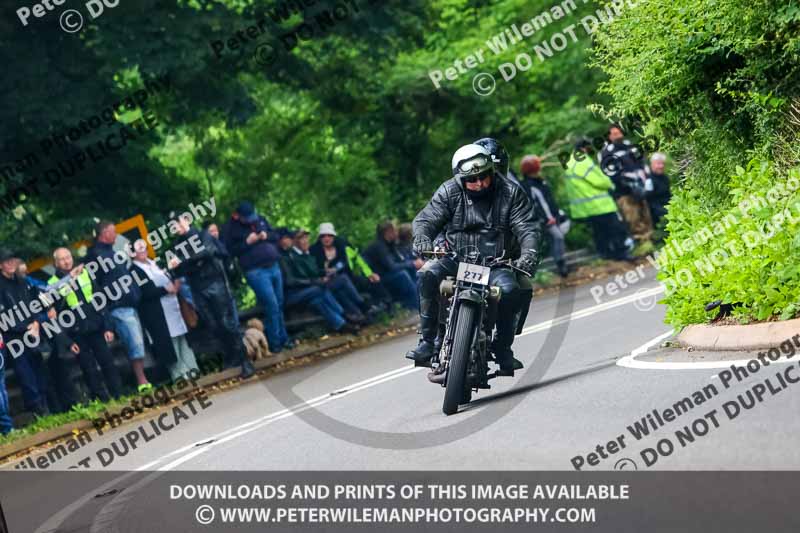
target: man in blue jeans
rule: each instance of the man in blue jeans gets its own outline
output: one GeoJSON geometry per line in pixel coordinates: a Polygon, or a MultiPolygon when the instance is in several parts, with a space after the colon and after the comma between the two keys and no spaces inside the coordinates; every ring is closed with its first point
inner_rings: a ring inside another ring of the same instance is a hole
{"type": "Polygon", "coordinates": [[[13,430],[13,422],[10,413],[8,398],[8,395],[5,383],[5,360],[7,357],[7,353],[0,334],[0,435],[5,435],[9,433],[13,430]]]}
{"type": "Polygon", "coordinates": [[[236,257],[249,285],[253,290],[264,314],[265,329],[270,351],[275,354],[294,346],[294,342],[289,339],[284,323],[283,308],[283,281],[279,264],[280,254],[276,245],[279,235],[269,224],[264,217],[257,214],[252,203],[243,200],[239,205],[224,229],[223,240],[230,253],[236,257]]]}
{"type": "Polygon", "coordinates": [[[400,303],[407,309],[418,310],[419,304],[418,295],[415,281],[411,277],[410,272],[421,268],[424,263],[420,258],[405,259],[396,247],[397,241],[397,231],[395,225],[389,220],[379,223],[376,230],[376,239],[364,251],[363,256],[369,265],[380,277],[382,281],[394,299],[400,303]]]}

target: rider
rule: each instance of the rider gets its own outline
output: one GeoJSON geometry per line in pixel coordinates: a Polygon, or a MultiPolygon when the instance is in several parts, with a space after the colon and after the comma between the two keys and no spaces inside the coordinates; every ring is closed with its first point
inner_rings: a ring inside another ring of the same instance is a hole
{"type": "MultiPolygon", "coordinates": [[[[514,266],[533,276],[540,257],[537,250],[541,233],[541,228],[530,201],[519,185],[496,173],[490,152],[485,148],[476,144],[469,144],[456,151],[452,160],[453,178],[441,185],[428,204],[413,220],[414,248],[417,253],[430,252],[433,248],[433,240],[442,231],[448,249],[458,251],[466,247],[489,248],[493,256],[498,258],[518,242],[520,258],[515,259],[514,266]]],[[[406,356],[418,362],[426,362],[435,354],[434,343],[438,326],[439,286],[444,277],[455,275],[458,267],[456,262],[448,257],[431,261],[419,272],[418,288],[420,295],[420,330],[422,338],[418,346],[406,356]]],[[[521,369],[521,363],[515,360],[511,348],[515,336],[519,290],[519,285],[514,272],[508,268],[498,268],[491,272],[490,284],[499,287],[502,293],[498,307],[497,331],[491,348],[500,367],[500,375],[513,376],[515,367],[521,369]]]]}
{"type": "Polygon", "coordinates": [[[510,179],[509,172],[509,155],[505,148],[496,139],[490,138],[483,138],[473,142],[473,144],[483,147],[488,151],[494,164],[495,173],[500,176],[510,179]]]}
{"type": "MultiPolygon", "coordinates": [[[[502,144],[495,139],[486,137],[477,140],[472,143],[483,147],[490,153],[495,169],[495,175],[505,178],[524,189],[527,197],[531,198],[527,191],[510,170],[510,156],[502,144]]],[[[516,316],[517,324],[524,321],[533,296],[533,285],[530,277],[523,275],[518,275],[517,280],[520,285],[520,291],[518,291],[516,316]]],[[[513,259],[519,258],[520,252],[519,243],[513,239],[511,243],[507,243],[507,256],[513,259]]],[[[532,201],[532,214],[535,219],[541,221],[541,227],[544,227],[544,222],[547,218],[537,203],[532,201]]],[[[441,339],[443,332],[440,325],[440,333],[437,337],[435,348],[437,354],[441,346],[441,339]]],[[[522,369],[522,363],[515,359],[515,370],[522,369]]]]}

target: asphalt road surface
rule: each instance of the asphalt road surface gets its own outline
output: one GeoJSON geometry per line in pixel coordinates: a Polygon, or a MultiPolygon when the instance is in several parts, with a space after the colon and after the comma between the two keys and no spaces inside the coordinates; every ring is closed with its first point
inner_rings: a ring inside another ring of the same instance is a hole
{"type": "Polygon", "coordinates": [[[524,334],[516,339],[513,349],[527,367],[513,378],[494,379],[491,390],[481,391],[457,414],[446,418],[441,411],[443,389],[426,381],[425,370],[413,368],[402,355],[417,339],[411,334],[210,397],[211,405],[191,413],[172,429],[120,456],[123,435],[148,421],[138,421],[100,436],[52,466],[52,470],[67,468],[90,456],[89,467],[102,470],[97,451],[116,442],[117,450],[106,470],[497,470],[565,470],[650,469],[690,470],[795,469],[800,465],[800,454],[793,443],[800,427],[796,414],[800,405],[800,392],[790,386],[730,420],[722,407],[783,365],[776,365],[742,382],[723,387],[718,375],[724,368],[637,369],[618,365],[618,360],[668,334],[663,305],[656,305],[659,288],[648,271],[648,278],[596,302],[589,285],[534,300],[524,334]],[[656,409],[661,416],[684,398],[705,389],[705,399],[687,408],[655,430],[637,440],[628,428],[656,409]],[[661,444],[663,454],[653,463],[654,452],[641,453],[666,437],[670,442],[661,444]],[[692,433],[678,438],[675,432],[687,426],[692,433]]]}

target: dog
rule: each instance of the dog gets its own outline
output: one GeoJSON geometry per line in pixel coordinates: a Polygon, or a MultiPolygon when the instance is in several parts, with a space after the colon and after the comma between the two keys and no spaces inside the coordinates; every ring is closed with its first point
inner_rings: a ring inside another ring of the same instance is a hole
{"type": "Polygon", "coordinates": [[[265,358],[272,355],[269,351],[267,341],[264,332],[264,324],[259,320],[254,318],[246,321],[243,340],[245,345],[248,357],[253,361],[265,358]]]}

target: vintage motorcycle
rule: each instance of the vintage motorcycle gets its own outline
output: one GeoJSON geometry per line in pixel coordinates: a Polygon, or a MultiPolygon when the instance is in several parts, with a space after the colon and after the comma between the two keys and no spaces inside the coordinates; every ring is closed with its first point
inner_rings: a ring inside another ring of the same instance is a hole
{"type": "MultiPolygon", "coordinates": [[[[458,269],[455,277],[447,277],[440,285],[441,298],[440,313],[446,315],[445,328],[441,350],[431,363],[433,371],[429,376],[430,380],[443,386],[445,393],[442,410],[447,416],[456,413],[459,405],[470,403],[473,391],[490,388],[489,381],[498,376],[497,372],[489,372],[489,362],[494,360],[489,350],[497,315],[497,307],[501,294],[499,287],[489,286],[490,272],[495,268],[509,268],[528,276],[525,272],[513,266],[511,259],[497,259],[481,254],[479,250],[471,248],[457,252],[436,251],[425,253],[426,257],[449,258],[458,263],[458,269]]],[[[521,331],[526,316],[519,316],[517,334],[521,331]]],[[[527,315],[527,309],[522,309],[519,314],[527,315]]]]}

